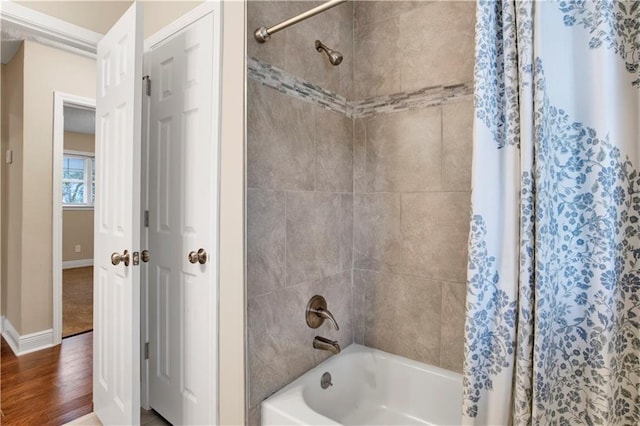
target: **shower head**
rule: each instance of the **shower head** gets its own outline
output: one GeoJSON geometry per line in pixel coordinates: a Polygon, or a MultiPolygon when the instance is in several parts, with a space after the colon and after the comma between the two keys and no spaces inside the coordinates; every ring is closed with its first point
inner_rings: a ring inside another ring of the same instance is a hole
{"type": "Polygon", "coordinates": [[[343,58],[342,54],[340,52],[333,50],[329,48],[320,41],[316,39],[315,43],[315,47],[318,52],[324,51],[327,55],[331,64],[335,66],[339,65],[342,62],[343,58]]]}

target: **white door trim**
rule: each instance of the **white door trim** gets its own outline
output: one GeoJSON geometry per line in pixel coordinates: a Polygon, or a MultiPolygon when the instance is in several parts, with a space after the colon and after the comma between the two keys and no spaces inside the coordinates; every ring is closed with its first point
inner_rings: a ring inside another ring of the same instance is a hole
{"type": "MultiPolygon", "coordinates": [[[[175,20],[144,40],[144,51],[147,52],[166,39],[177,33],[187,26],[191,24],[209,13],[214,12],[215,26],[214,31],[218,31],[213,35],[220,37],[221,33],[219,26],[221,22],[221,8],[220,1],[205,1],[205,2],[186,13],[186,14],[175,20]]],[[[216,46],[220,46],[219,40],[214,42],[216,46]]]]}
{"type": "Polygon", "coordinates": [[[95,59],[96,55],[97,42],[101,39],[102,34],[84,28],[9,1],[3,1],[0,10],[0,24],[5,31],[18,38],[35,41],[47,45],[95,59]]]}
{"type": "Polygon", "coordinates": [[[63,267],[62,252],[62,214],[63,210],[62,203],[62,175],[64,144],[64,107],[69,106],[95,109],[95,99],[91,99],[61,92],[54,92],[53,148],[53,173],[52,198],[53,202],[52,217],[53,236],[52,241],[53,306],[53,345],[61,344],[62,338],[62,271],[63,267]]]}

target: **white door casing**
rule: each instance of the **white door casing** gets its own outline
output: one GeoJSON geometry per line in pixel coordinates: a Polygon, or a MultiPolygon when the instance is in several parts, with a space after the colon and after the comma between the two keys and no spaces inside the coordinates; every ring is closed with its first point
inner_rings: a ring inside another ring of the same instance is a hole
{"type": "Polygon", "coordinates": [[[94,302],[93,390],[94,410],[103,424],[139,424],[140,390],[140,350],[139,346],[140,326],[140,268],[133,265],[132,253],[139,250],[140,234],[140,192],[142,61],[142,6],[136,1],[103,38],[98,42],[97,53],[96,146],[96,197],[94,227],[94,302]],[[122,254],[126,249],[130,255],[130,266],[112,264],[111,255],[115,252],[122,254]]]}
{"type": "Polygon", "coordinates": [[[148,150],[148,206],[149,212],[148,247],[151,254],[148,269],[149,364],[149,405],[173,424],[217,424],[216,372],[217,368],[218,185],[218,44],[218,8],[213,8],[211,12],[154,45],[145,56],[151,79],[151,91],[149,103],[148,150]],[[188,262],[188,253],[204,249],[208,254],[205,264],[188,262]]]}

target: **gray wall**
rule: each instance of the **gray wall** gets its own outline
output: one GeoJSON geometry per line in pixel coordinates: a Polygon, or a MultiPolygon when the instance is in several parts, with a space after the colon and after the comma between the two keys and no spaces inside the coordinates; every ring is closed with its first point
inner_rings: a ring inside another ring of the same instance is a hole
{"type": "MultiPolygon", "coordinates": [[[[456,371],[462,370],[467,241],[469,228],[473,106],[470,99],[464,102],[381,115],[356,120],[354,136],[354,304],[356,315],[355,342],[456,371]]],[[[354,9],[355,94],[359,99],[434,86],[466,83],[473,80],[475,3],[471,2],[357,2],[354,9]]]]}
{"type": "Polygon", "coordinates": [[[255,42],[253,34],[256,28],[263,26],[269,27],[325,2],[323,1],[277,1],[249,0],[247,6],[247,55],[265,62],[347,98],[352,99],[353,73],[353,2],[341,5],[277,33],[267,43],[261,44],[255,42]],[[322,54],[315,52],[314,43],[317,38],[331,48],[344,53],[342,65],[333,67],[322,54]]]}
{"type": "MultiPolygon", "coordinates": [[[[343,348],[354,341],[457,371],[461,370],[470,189],[472,100],[421,109],[375,115],[355,120],[248,80],[247,187],[248,202],[247,281],[248,307],[249,424],[259,424],[259,405],[261,401],[329,356],[311,347],[314,335],[337,339],[343,348]],[[305,326],[304,309],[310,296],[323,294],[342,329],[337,334],[326,324],[316,331],[305,326]]],[[[248,55],[354,101],[433,86],[466,83],[472,80],[474,4],[459,2],[350,2],[279,33],[263,46],[253,42],[252,31],[262,25],[271,25],[313,6],[316,2],[248,2],[248,55]],[[344,63],[334,68],[312,48],[316,37],[344,54],[344,63]]]]}
{"type": "MultiPolygon", "coordinates": [[[[328,357],[329,353],[315,350],[312,345],[315,334],[337,340],[343,348],[353,343],[352,290],[352,222],[353,218],[352,169],[353,120],[342,115],[278,92],[249,79],[248,92],[247,252],[249,424],[259,424],[259,404],[265,398],[328,357]],[[323,295],[340,326],[340,332],[333,331],[327,322],[315,331],[306,325],[304,314],[308,300],[315,294],[323,295]]],[[[272,25],[314,6],[297,2],[250,2],[248,6],[248,56],[254,57],[345,97],[351,97],[352,51],[352,5],[347,4],[276,34],[267,44],[259,45],[253,41],[252,31],[262,25],[272,25]],[[345,54],[343,63],[335,68],[313,48],[316,37],[345,54]]]]}
{"type": "Polygon", "coordinates": [[[356,121],[356,128],[354,168],[360,171],[355,187],[354,208],[354,280],[358,327],[355,337],[356,342],[431,364],[458,371],[462,370],[462,356],[467,248],[470,206],[470,166],[472,107],[470,102],[461,103],[377,116],[356,121]]]}

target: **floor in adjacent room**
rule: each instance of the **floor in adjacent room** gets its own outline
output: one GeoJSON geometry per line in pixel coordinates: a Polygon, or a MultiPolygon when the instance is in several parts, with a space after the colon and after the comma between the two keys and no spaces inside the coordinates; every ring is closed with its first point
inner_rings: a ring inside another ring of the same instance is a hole
{"type": "MultiPolygon", "coordinates": [[[[0,407],[2,414],[0,422],[3,426],[21,425],[58,426],[71,422],[78,425],[101,425],[93,413],[92,394],[92,347],[93,333],[89,332],[64,339],[61,345],[16,357],[3,337],[0,350],[0,407]]],[[[170,424],[153,411],[141,410],[141,426],[162,426],[170,424]]]]}
{"type": "Polygon", "coordinates": [[[63,338],[92,330],[93,328],[93,266],[63,270],[63,338]]]}

